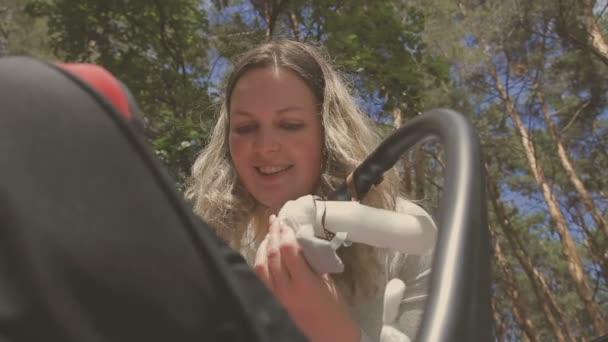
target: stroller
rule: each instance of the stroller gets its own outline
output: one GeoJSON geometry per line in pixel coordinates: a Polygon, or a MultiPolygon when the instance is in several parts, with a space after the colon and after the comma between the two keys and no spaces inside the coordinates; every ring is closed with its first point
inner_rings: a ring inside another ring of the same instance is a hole
{"type": "MultiPolygon", "coordinates": [[[[126,87],[104,69],[91,65],[49,64],[31,58],[12,57],[0,59],[0,341],[305,341],[285,311],[256,277],[244,260],[215,236],[209,226],[195,216],[172,185],[172,181],[147,145],[138,126],[138,110],[126,87]]],[[[354,173],[357,192],[364,193],[386,169],[392,167],[403,152],[429,136],[441,137],[448,159],[447,182],[439,217],[439,239],[434,260],[430,296],[417,341],[491,341],[492,337],[488,235],[479,144],[471,127],[461,114],[447,110],[435,110],[420,116],[388,138],[354,173]]],[[[346,186],[335,199],[349,199],[346,186]]]]}

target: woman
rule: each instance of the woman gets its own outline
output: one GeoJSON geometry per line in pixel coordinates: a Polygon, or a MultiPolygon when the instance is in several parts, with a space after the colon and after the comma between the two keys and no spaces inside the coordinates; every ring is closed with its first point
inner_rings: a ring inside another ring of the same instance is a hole
{"type": "MultiPolygon", "coordinates": [[[[340,341],[379,340],[382,323],[382,292],[388,280],[397,276],[406,283],[411,297],[426,292],[425,273],[429,260],[385,253],[360,244],[338,250],[346,271],[335,275],[315,274],[306,263],[291,230],[276,219],[275,215],[286,202],[308,194],[328,196],[380,141],[373,124],[358,107],[341,77],[315,47],[284,39],[263,44],[244,54],[236,64],[227,82],[218,121],[208,144],[195,161],[187,195],[194,203],[195,211],[217,229],[217,233],[242,253],[251,264],[255,264],[256,272],[281,301],[302,331],[313,341],[340,341]]],[[[395,210],[423,210],[398,197],[399,182],[396,173],[391,171],[386,174],[383,182],[371,190],[362,203],[374,207],[395,210]]],[[[416,301],[401,316],[398,327],[405,335],[413,337],[421,317],[422,302],[416,301]]]]}

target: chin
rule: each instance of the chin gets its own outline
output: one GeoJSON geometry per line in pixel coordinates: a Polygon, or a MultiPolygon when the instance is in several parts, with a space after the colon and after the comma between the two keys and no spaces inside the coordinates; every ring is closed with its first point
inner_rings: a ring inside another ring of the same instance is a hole
{"type": "Polygon", "coordinates": [[[283,205],[288,201],[297,199],[303,196],[310,194],[309,192],[299,194],[284,194],[273,196],[269,196],[256,198],[258,201],[260,203],[266,207],[270,208],[274,211],[278,212],[283,205]]]}
{"type": "Polygon", "coordinates": [[[273,213],[275,211],[279,212],[277,211],[288,201],[286,200],[279,199],[273,198],[257,198],[258,202],[265,207],[272,209],[273,213]]]}

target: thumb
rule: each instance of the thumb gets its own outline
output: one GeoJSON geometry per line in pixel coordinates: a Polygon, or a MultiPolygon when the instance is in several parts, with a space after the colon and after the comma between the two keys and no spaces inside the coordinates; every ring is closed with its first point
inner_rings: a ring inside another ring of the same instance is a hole
{"type": "Polygon", "coordinates": [[[384,297],[383,324],[391,324],[396,321],[399,313],[399,308],[402,301],[405,293],[406,287],[405,283],[401,279],[395,278],[388,282],[385,288],[384,297]]]}
{"type": "Polygon", "coordinates": [[[386,325],[382,327],[381,332],[380,342],[411,342],[410,338],[397,329],[391,326],[386,325]]]}

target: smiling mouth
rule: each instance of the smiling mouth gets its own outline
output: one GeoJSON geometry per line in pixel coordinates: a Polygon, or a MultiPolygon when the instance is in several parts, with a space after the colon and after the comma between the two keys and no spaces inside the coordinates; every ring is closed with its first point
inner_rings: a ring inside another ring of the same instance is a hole
{"type": "Polygon", "coordinates": [[[274,175],[285,171],[291,168],[294,165],[289,165],[287,166],[273,166],[255,167],[255,168],[259,174],[266,176],[270,175],[274,175]]]}

